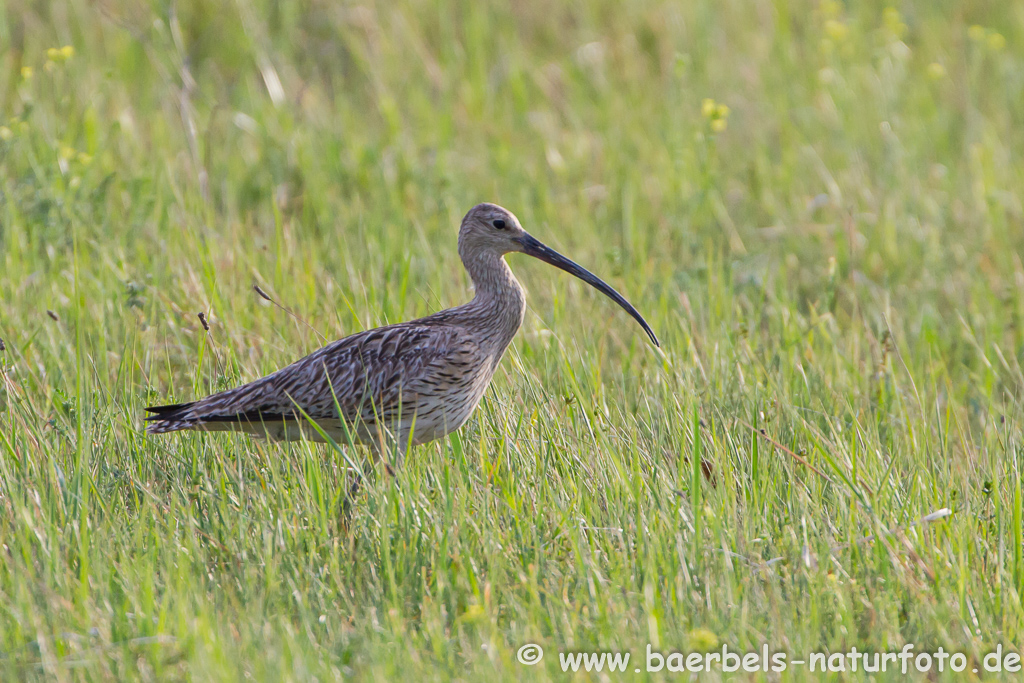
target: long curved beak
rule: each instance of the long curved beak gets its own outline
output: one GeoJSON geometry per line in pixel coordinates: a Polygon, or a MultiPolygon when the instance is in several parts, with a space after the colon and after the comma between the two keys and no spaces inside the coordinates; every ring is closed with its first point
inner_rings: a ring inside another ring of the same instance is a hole
{"type": "Polygon", "coordinates": [[[522,252],[567,272],[589,284],[607,296],[614,301],[639,323],[656,347],[660,347],[660,343],[648,324],[640,314],[629,302],[610,286],[591,272],[545,245],[529,234],[517,240],[522,247],[522,252]]]}

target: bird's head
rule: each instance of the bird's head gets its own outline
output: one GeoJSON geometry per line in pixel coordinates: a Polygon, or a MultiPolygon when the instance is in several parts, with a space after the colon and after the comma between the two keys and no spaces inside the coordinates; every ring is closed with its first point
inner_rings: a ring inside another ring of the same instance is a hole
{"type": "Polygon", "coordinates": [[[472,208],[463,218],[459,235],[459,245],[460,253],[496,253],[500,255],[522,250],[520,239],[528,236],[515,215],[503,207],[489,203],[481,203],[472,208]]]}
{"type": "Polygon", "coordinates": [[[459,252],[466,264],[478,258],[499,257],[512,252],[519,252],[527,254],[567,272],[589,284],[613,300],[640,324],[655,345],[660,346],[659,342],[648,324],[635,308],[613,288],[589,271],[545,245],[525,231],[514,214],[501,206],[489,203],[482,203],[473,207],[463,218],[459,234],[459,252]]]}

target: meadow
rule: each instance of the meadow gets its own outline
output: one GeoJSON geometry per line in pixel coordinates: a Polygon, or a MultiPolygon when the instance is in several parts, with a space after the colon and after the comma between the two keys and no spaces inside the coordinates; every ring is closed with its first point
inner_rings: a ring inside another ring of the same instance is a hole
{"type": "MultiPolygon", "coordinates": [[[[690,680],[691,673],[645,671],[645,651],[812,653],[934,651],[963,652],[967,670],[907,674],[931,680],[981,679],[986,654],[1016,650],[1024,635],[1021,478],[1024,374],[1024,4],[1007,2],[664,1],[248,0],[6,0],[0,21],[0,679],[92,681],[690,680]],[[272,443],[229,434],[143,435],[144,406],[186,400],[262,376],[316,349],[328,339],[460,304],[473,296],[455,247],[459,219],[477,201],[497,201],[517,214],[528,231],[612,283],[646,316],[663,344],[659,351],[615,305],[565,274],[519,255],[508,260],[528,291],[526,320],[473,419],[455,435],[416,449],[395,477],[377,476],[354,503],[350,520],[338,514],[359,450],[272,443]],[[558,652],[631,652],[628,673],[563,672],[558,652]],[[530,642],[547,654],[531,666],[516,656],[530,642]]],[[[700,673],[704,680],[818,679],[795,664],[783,672],[700,673]]],[[[867,680],[849,667],[832,680],[867,680]]]]}

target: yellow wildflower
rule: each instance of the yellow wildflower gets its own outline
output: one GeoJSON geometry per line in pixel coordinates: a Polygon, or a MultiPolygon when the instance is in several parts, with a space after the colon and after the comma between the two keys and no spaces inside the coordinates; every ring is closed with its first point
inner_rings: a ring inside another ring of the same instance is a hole
{"type": "Polygon", "coordinates": [[[847,36],[850,28],[842,22],[832,19],[826,21],[824,27],[826,35],[833,41],[840,42],[844,40],[847,36]]]}
{"type": "Polygon", "coordinates": [[[908,28],[902,20],[900,13],[894,8],[890,7],[883,10],[883,22],[885,26],[892,34],[898,38],[902,38],[908,28]]]}
{"type": "Polygon", "coordinates": [[[707,98],[702,101],[701,111],[704,118],[709,120],[711,130],[716,133],[724,131],[727,125],[726,120],[730,112],[729,107],[724,104],[716,103],[712,98],[707,98]]]}
{"type": "Polygon", "coordinates": [[[71,59],[74,55],[74,47],[70,45],[66,45],[59,48],[50,48],[46,51],[48,63],[61,64],[71,59]]]}
{"type": "Polygon", "coordinates": [[[974,41],[979,42],[985,39],[986,32],[983,26],[977,25],[972,25],[968,30],[968,35],[970,39],[974,41]]]}
{"type": "Polygon", "coordinates": [[[28,80],[32,78],[33,74],[33,68],[30,66],[23,66],[21,69],[21,76],[23,80],[28,80]]]}
{"type": "Polygon", "coordinates": [[[708,628],[700,627],[689,632],[688,637],[688,643],[691,650],[699,652],[706,652],[715,649],[719,642],[718,636],[708,628]]]}
{"type": "Polygon", "coordinates": [[[946,76],[946,69],[941,63],[933,62],[927,68],[927,75],[933,80],[939,80],[946,76]]]}
{"type": "Polygon", "coordinates": [[[7,141],[13,138],[13,131],[8,127],[4,126],[0,126],[0,140],[7,141]]]}
{"type": "Polygon", "coordinates": [[[1006,46],[1006,39],[1001,33],[993,32],[988,36],[987,43],[989,48],[994,51],[1000,51],[1006,46]]]}

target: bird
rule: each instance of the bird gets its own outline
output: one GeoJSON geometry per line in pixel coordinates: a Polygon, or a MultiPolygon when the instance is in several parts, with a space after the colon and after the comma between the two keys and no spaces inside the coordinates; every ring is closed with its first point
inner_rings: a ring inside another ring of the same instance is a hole
{"type": "Polygon", "coordinates": [[[522,252],[576,276],[613,300],[639,323],[655,346],[661,345],[648,323],[626,299],[597,276],[531,236],[512,212],[493,203],[480,203],[468,211],[460,225],[457,251],[476,291],[470,302],[417,319],[367,330],[344,337],[265,377],[191,402],[147,407],[146,433],[160,434],[182,430],[237,431],[274,440],[307,440],[369,446],[378,458],[393,451],[398,465],[411,448],[443,437],[461,427],[477,407],[503,356],[525,318],[525,292],[505,260],[505,254],[522,252]]]}

